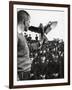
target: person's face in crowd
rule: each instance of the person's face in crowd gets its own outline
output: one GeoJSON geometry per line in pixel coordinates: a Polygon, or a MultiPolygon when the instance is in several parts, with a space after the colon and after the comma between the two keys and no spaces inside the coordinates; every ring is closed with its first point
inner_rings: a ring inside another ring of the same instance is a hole
{"type": "Polygon", "coordinates": [[[49,48],[46,50],[49,51],[49,48]]]}
{"type": "Polygon", "coordinates": [[[40,50],[40,53],[42,53],[42,50],[40,50]]]}
{"type": "Polygon", "coordinates": [[[47,59],[47,63],[49,63],[49,59],[47,59]]]}
{"type": "Polygon", "coordinates": [[[42,56],[41,59],[42,63],[44,63],[46,58],[44,57],[46,56],[42,56]]]}
{"type": "Polygon", "coordinates": [[[35,56],[36,57],[39,55],[36,53],[35,56]]]}
{"type": "Polygon", "coordinates": [[[43,53],[46,53],[46,50],[44,50],[43,53]]]}

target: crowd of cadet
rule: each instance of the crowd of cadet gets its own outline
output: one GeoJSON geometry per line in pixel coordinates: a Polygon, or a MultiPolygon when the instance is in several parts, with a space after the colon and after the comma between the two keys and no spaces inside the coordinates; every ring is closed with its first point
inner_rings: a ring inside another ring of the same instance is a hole
{"type": "Polygon", "coordinates": [[[60,78],[64,78],[64,44],[63,40],[61,40],[57,39],[59,40],[55,39],[54,40],[46,42],[47,43],[42,43],[44,44],[40,47],[42,48],[39,48],[39,42],[37,41],[32,41],[32,39],[30,43],[29,41],[28,44],[30,52],[30,58],[32,61],[31,70],[30,74],[30,78],[31,80],[46,79],[53,79],[60,78]]]}

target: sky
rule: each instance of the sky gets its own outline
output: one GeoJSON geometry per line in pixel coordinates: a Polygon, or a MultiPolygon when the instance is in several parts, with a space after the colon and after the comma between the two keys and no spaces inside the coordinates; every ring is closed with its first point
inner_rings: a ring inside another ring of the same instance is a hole
{"type": "MultiPolygon", "coordinates": [[[[40,23],[42,23],[44,27],[47,23],[48,24],[49,21],[57,21],[58,22],[55,28],[50,31],[47,35],[48,40],[53,40],[55,38],[63,39],[64,41],[64,35],[65,25],[64,24],[65,20],[64,15],[65,15],[64,11],[56,10],[49,10],[45,9],[47,10],[37,9],[28,9],[24,8],[26,9],[23,8],[23,10],[27,11],[30,15],[31,16],[30,23],[31,26],[35,26],[38,27],[40,23]]],[[[35,35],[36,33],[28,31],[28,32],[26,33],[31,34],[33,40],[35,37],[35,35]]],[[[19,8],[19,10],[20,10],[20,9],[19,8]]],[[[38,35],[39,37],[39,34],[38,35]]]]}

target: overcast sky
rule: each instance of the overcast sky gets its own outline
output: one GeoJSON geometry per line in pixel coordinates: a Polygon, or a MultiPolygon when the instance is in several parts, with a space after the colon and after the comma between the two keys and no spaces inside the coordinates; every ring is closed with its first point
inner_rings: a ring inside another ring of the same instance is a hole
{"type": "MultiPolygon", "coordinates": [[[[23,9],[26,11],[30,14],[31,18],[30,21],[30,25],[35,26],[37,26],[38,27],[40,23],[43,23],[44,27],[49,21],[57,21],[58,23],[56,27],[49,32],[47,36],[48,38],[48,40],[53,40],[55,38],[63,39],[64,41],[64,35],[65,25],[64,24],[65,20],[64,15],[64,11],[60,11],[56,10],[58,11],[54,10],[43,10],[29,9],[23,9]]],[[[34,40],[35,36],[35,33],[29,31],[28,33],[29,33],[33,34],[31,35],[33,38],[34,40]]]]}

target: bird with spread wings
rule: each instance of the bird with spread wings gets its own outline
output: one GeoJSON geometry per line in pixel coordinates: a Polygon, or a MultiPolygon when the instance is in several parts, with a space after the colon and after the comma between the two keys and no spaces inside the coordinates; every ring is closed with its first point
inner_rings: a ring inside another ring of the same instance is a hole
{"type": "Polygon", "coordinates": [[[31,26],[29,28],[30,31],[37,33],[39,33],[41,37],[40,36],[40,41],[42,45],[46,39],[47,41],[48,39],[46,35],[51,31],[51,30],[55,28],[58,22],[56,21],[51,21],[53,22],[49,21],[50,22],[46,25],[44,27],[42,23],[40,23],[39,27],[31,26]]]}

